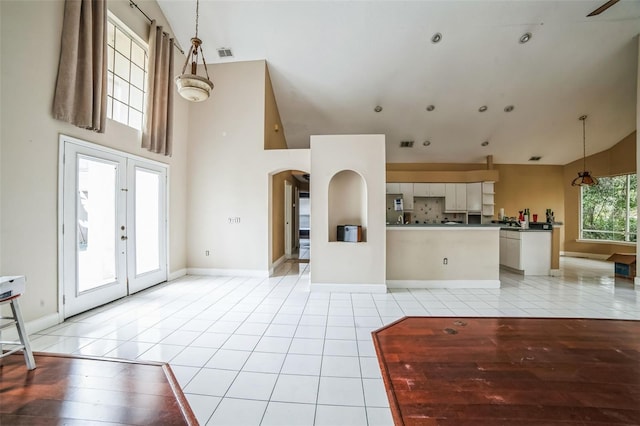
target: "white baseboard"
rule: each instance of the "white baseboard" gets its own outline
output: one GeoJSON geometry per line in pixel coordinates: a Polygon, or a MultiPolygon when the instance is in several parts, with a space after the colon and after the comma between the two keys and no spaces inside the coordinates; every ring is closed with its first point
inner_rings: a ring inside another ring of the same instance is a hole
{"type": "Polygon", "coordinates": [[[425,288],[500,288],[500,280],[387,280],[387,288],[408,288],[412,289],[425,288]]]}
{"type": "Polygon", "coordinates": [[[325,283],[310,283],[310,292],[321,292],[344,293],[387,293],[387,286],[384,284],[359,284],[325,283]]]}
{"type": "MultiPolygon", "coordinates": [[[[39,332],[48,328],[59,324],[63,322],[60,315],[58,313],[54,313],[29,321],[25,322],[25,327],[29,336],[35,333],[39,332]]],[[[18,341],[18,336],[17,329],[13,326],[2,331],[2,340],[9,340],[18,341]]]]}
{"type": "Polygon", "coordinates": [[[560,252],[561,256],[584,258],[599,260],[606,260],[611,255],[603,254],[584,253],[580,252],[560,252]]]}
{"type": "Polygon", "coordinates": [[[561,276],[561,270],[559,269],[551,269],[550,272],[550,276],[557,277],[557,276],[561,276]]]}
{"type": "Polygon", "coordinates": [[[239,276],[261,278],[269,278],[269,270],[256,270],[234,269],[227,269],[205,268],[187,268],[187,274],[192,275],[215,276],[239,276]]]}
{"type": "Polygon", "coordinates": [[[634,286],[636,289],[640,289],[640,277],[636,277],[638,276],[634,277],[634,286]]]}
{"type": "Polygon", "coordinates": [[[187,274],[187,270],[188,269],[184,268],[173,272],[169,273],[168,277],[168,281],[172,281],[177,279],[187,274]]]}
{"type": "Polygon", "coordinates": [[[279,265],[283,263],[290,258],[285,255],[283,255],[272,264],[269,270],[269,276],[273,275],[275,270],[279,265]]]}

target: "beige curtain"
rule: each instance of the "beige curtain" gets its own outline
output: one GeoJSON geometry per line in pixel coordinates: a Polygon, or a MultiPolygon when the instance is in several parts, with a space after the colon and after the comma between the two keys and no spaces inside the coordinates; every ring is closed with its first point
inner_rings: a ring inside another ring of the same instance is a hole
{"type": "Polygon", "coordinates": [[[54,118],[71,123],[76,126],[104,133],[106,118],[107,62],[107,42],[106,25],[107,11],[106,0],[66,0],[65,2],[59,66],[53,106],[53,114],[54,118]]]}
{"type": "Polygon", "coordinates": [[[170,156],[172,152],[172,124],[173,102],[173,41],[154,20],[151,24],[149,40],[149,60],[145,114],[142,141],[142,147],[154,152],[170,156]]]}

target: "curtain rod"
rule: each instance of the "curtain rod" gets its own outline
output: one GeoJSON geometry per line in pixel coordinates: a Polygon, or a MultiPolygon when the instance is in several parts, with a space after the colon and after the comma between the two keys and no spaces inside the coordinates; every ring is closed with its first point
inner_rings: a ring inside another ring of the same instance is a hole
{"type": "MultiPolygon", "coordinates": [[[[154,20],[148,16],[134,1],[130,0],[129,1],[130,7],[133,8],[135,7],[150,23],[154,20]]],[[[185,53],[181,47],[176,44],[175,39],[174,39],[173,43],[174,47],[175,47],[184,55],[185,53]]],[[[165,32],[165,34],[169,35],[169,34],[165,32]]]]}

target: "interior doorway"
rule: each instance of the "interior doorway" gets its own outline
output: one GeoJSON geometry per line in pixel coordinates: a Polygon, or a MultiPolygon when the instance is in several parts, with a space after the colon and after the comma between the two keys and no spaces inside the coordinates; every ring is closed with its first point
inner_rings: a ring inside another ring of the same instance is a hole
{"type": "Polygon", "coordinates": [[[298,259],[308,261],[310,258],[310,217],[311,211],[310,206],[311,200],[309,191],[300,191],[298,204],[299,206],[298,213],[298,221],[299,225],[298,230],[298,240],[299,242],[298,259]]]}

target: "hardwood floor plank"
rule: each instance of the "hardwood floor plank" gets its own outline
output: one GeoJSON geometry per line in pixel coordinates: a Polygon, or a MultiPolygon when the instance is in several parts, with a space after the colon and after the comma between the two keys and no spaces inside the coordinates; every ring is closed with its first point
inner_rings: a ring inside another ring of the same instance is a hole
{"type": "Polygon", "coordinates": [[[481,318],[407,317],[373,333],[373,339],[395,422],[399,425],[425,424],[444,425],[514,425],[640,425],[640,321],[534,318],[481,318]]]}
{"type": "Polygon", "coordinates": [[[35,370],[27,371],[22,356],[17,354],[5,358],[0,369],[0,424],[23,424],[36,425],[61,424],[84,424],[88,422],[107,425],[146,425],[151,424],[174,425],[193,425],[197,422],[168,365],[157,363],[146,363],[82,357],[58,356],[50,354],[35,354],[37,366],[35,370]]]}

